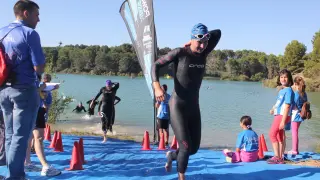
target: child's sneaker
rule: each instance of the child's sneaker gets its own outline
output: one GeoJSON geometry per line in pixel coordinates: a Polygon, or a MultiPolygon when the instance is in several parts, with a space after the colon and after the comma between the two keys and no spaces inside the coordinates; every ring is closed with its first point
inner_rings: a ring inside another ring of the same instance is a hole
{"type": "Polygon", "coordinates": [[[56,169],[52,166],[48,166],[50,167],[43,167],[41,172],[41,176],[46,176],[51,177],[56,176],[61,174],[61,171],[60,171],[56,169]]]}
{"type": "Polygon", "coordinates": [[[271,158],[267,160],[267,163],[270,164],[284,164],[284,160],[279,158],[279,157],[274,156],[274,157],[271,158]]]}

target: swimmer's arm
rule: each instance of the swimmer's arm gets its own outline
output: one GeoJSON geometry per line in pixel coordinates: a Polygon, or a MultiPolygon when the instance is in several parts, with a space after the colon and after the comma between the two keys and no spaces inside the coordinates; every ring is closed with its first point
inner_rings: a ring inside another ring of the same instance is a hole
{"type": "Polygon", "coordinates": [[[115,100],[117,100],[116,104],[115,102],[114,105],[118,104],[121,100],[122,99],[117,96],[115,96],[115,100]]]}
{"type": "Polygon", "coordinates": [[[114,82],[113,85],[114,85],[113,89],[117,90],[118,89],[120,84],[118,82],[114,82]]]}
{"type": "Polygon", "coordinates": [[[90,107],[92,107],[94,102],[97,100],[102,93],[103,92],[103,88],[101,88],[99,92],[91,102],[90,107]]]}
{"type": "Polygon", "coordinates": [[[85,108],[86,107],[82,107],[82,109],[85,111],[83,112],[87,112],[85,108]]]}
{"type": "Polygon", "coordinates": [[[220,29],[216,29],[216,30],[209,31],[210,37],[209,42],[208,40],[208,45],[206,49],[204,51],[205,54],[209,54],[216,46],[220,40],[221,36],[221,31],[220,29]]]}
{"type": "Polygon", "coordinates": [[[178,59],[179,58],[177,58],[181,51],[181,48],[177,48],[171,51],[167,54],[161,57],[153,63],[151,71],[152,81],[154,82],[158,82],[159,80],[159,70],[163,67],[178,59]]]}
{"type": "Polygon", "coordinates": [[[156,61],[153,63],[151,71],[151,75],[153,83],[154,88],[156,89],[161,88],[159,82],[159,70],[163,67],[167,65],[176,60],[178,60],[178,56],[180,53],[182,49],[181,48],[177,48],[171,51],[167,54],[161,57],[156,61]]]}

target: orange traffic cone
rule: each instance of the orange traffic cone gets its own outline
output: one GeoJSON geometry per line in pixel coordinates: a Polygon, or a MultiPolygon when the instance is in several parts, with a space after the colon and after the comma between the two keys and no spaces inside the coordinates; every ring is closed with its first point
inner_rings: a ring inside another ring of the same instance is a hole
{"type": "Polygon", "coordinates": [[[50,148],[55,148],[56,141],[57,141],[58,132],[56,131],[55,130],[53,137],[53,138],[49,147],[50,148]]]}
{"type": "Polygon", "coordinates": [[[79,145],[77,141],[76,142],[75,140],[73,149],[72,153],[72,156],[70,164],[70,168],[66,169],[67,170],[69,171],[74,170],[83,170],[81,157],[80,156],[79,149],[79,145]]]}
{"type": "Polygon", "coordinates": [[[45,140],[50,141],[51,141],[51,133],[50,126],[48,125],[45,135],[45,140]]]}
{"type": "Polygon", "coordinates": [[[165,150],[166,149],[164,139],[164,135],[162,132],[160,135],[160,140],[158,148],[158,150],[165,150]]]}
{"type": "Polygon", "coordinates": [[[261,135],[259,139],[259,144],[258,155],[259,159],[263,159],[264,158],[264,154],[262,146],[262,142],[261,135]]]}
{"type": "Polygon", "coordinates": [[[171,145],[171,149],[177,149],[177,141],[175,136],[174,135],[173,140],[171,145]]]}
{"type": "Polygon", "coordinates": [[[83,142],[83,138],[80,138],[79,143],[79,149],[80,157],[82,161],[82,164],[85,164],[86,162],[84,156],[84,149],[83,142]]]}
{"type": "Polygon", "coordinates": [[[148,131],[145,131],[143,142],[143,146],[141,150],[151,150],[150,146],[149,135],[148,131]]]}
{"type": "Polygon", "coordinates": [[[265,152],[269,151],[268,150],[265,139],[263,134],[261,134],[260,139],[261,137],[262,147],[263,151],[265,152]]]}
{"type": "Polygon", "coordinates": [[[63,151],[63,146],[61,132],[58,132],[58,136],[56,142],[54,150],[56,152],[63,152],[64,150],[63,151]]]}

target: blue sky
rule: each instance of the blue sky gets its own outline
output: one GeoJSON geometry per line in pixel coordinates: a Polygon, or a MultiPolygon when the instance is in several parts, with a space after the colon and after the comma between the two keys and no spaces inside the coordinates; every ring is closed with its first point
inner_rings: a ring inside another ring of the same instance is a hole
{"type": "MultiPolygon", "coordinates": [[[[155,21],[156,25],[158,46],[161,48],[166,47],[174,48],[182,45],[189,40],[190,31],[193,25],[199,22],[206,24],[210,30],[218,28],[222,30],[222,38],[216,49],[231,49],[235,50],[248,49],[262,51],[268,53],[283,54],[286,45],[292,40],[297,40],[303,43],[307,46],[308,52],[312,50],[311,40],[315,32],[320,30],[320,0],[309,0],[307,1],[299,0],[232,0],[154,0],[155,21]]],[[[37,29],[40,35],[43,46],[56,46],[60,40],[65,44],[107,45],[109,46],[120,45],[123,43],[132,43],[124,23],[118,11],[123,0],[35,0],[40,6],[40,22],[37,29]]],[[[2,0],[0,8],[1,15],[0,22],[0,26],[4,26],[14,20],[13,10],[12,9],[16,0],[2,0]]]]}

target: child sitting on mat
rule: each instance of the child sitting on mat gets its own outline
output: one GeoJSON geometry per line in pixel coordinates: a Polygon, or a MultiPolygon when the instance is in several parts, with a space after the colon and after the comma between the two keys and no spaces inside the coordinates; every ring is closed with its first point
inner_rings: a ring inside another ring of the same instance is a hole
{"type": "Polygon", "coordinates": [[[258,141],[259,143],[258,135],[253,131],[251,127],[252,123],[252,120],[250,116],[243,116],[240,120],[240,126],[243,130],[238,136],[236,146],[236,150],[237,151],[233,152],[227,149],[223,150],[223,152],[226,157],[227,162],[233,162],[231,163],[242,162],[255,162],[258,158],[258,141]]]}

